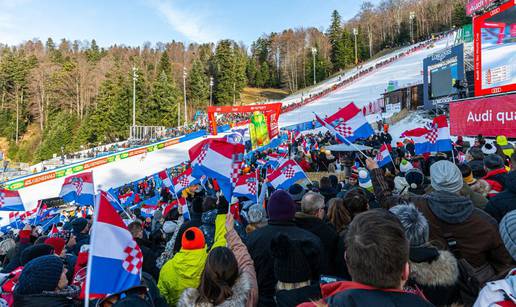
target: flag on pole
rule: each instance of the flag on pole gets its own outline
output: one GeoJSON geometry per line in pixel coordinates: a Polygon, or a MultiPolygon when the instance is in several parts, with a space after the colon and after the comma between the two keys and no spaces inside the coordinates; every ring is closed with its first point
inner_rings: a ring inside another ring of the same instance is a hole
{"type": "Polygon", "coordinates": [[[250,173],[246,175],[239,176],[236,186],[233,192],[233,196],[240,197],[245,197],[252,201],[256,202],[257,198],[257,181],[255,173],[250,173]]]}
{"type": "Polygon", "coordinates": [[[228,201],[231,199],[232,193],[243,161],[243,157],[245,149],[242,144],[233,144],[221,139],[207,139],[192,147],[189,151],[192,169],[192,176],[199,178],[205,175],[210,178],[216,179],[225,197],[228,201]]]}
{"type": "Polygon", "coordinates": [[[380,150],[376,157],[376,163],[377,161],[379,167],[382,167],[388,164],[388,163],[392,163],[392,159],[390,153],[392,149],[390,145],[386,145],[384,142],[380,148],[380,150]]]}
{"type": "Polygon", "coordinates": [[[75,202],[76,205],[83,206],[93,206],[94,202],[94,191],[93,176],[92,172],[86,172],[67,177],[64,182],[59,196],[66,202],[75,202]]]}
{"type": "Polygon", "coordinates": [[[143,256],[141,250],[135,241],[121,218],[108,200],[105,191],[101,191],[97,198],[91,235],[89,256],[86,280],[85,300],[96,297],[101,297],[107,294],[120,292],[132,287],[140,285],[141,271],[143,263],[143,256]]]}
{"type": "Polygon", "coordinates": [[[323,126],[327,128],[340,141],[347,144],[348,142],[352,143],[356,140],[362,138],[366,138],[374,134],[374,131],[359,108],[354,103],[350,103],[345,107],[341,109],[334,114],[323,120],[316,115],[317,121],[323,126]]]}
{"type": "Polygon", "coordinates": [[[25,211],[25,208],[21,198],[18,191],[13,191],[2,189],[0,189],[0,211],[25,211]]]}
{"type": "Polygon", "coordinates": [[[158,175],[162,182],[165,187],[170,188],[172,186],[172,182],[166,170],[162,170],[164,171],[159,172],[158,175]]]}
{"type": "Polygon", "coordinates": [[[450,129],[445,115],[440,115],[442,116],[435,117],[432,123],[428,124],[427,126],[406,131],[400,136],[411,138],[415,144],[415,151],[416,155],[433,152],[444,152],[452,150],[452,143],[450,135],[450,129]]]}
{"type": "Polygon", "coordinates": [[[174,191],[178,196],[182,191],[190,186],[201,183],[200,182],[200,180],[192,175],[192,168],[189,168],[183,172],[178,176],[172,180],[172,183],[174,191]]]}
{"type": "Polygon", "coordinates": [[[270,183],[274,188],[287,190],[290,186],[300,180],[304,179],[308,179],[306,175],[299,165],[293,160],[288,160],[283,163],[280,167],[271,173],[268,177],[270,183]]]}

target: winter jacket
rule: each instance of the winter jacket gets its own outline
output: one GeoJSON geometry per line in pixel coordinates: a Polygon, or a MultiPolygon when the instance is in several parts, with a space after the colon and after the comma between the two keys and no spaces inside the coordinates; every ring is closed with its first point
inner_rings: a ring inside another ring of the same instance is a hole
{"type": "Polygon", "coordinates": [[[317,303],[311,302],[303,303],[297,307],[314,307],[322,305],[333,306],[386,306],[413,307],[434,306],[429,302],[414,294],[406,292],[402,290],[394,289],[379,289],[356,282],[348,281],[344,281],[321,285],[321,290],[323,299],[317,303]]]}
{"type": "Polygon", "coordinates": [[[338,235],[334,228],[329,224],[314,216],[306,214],[302,212],[297,212],[295,216],[295,222],[298,227],[308,231],[317,236],[321,241],[323,248],[321,251],[321,257],[323,260],[324,265],[321,269],[321,274],[328,275],[335,275],[335,256],[337,252],[338,235]]]}
{"type": "MultiPolygon", "coordinates": [[[[233,295],[217,306],[224,306],[231,307],[244,306],[251,307],[256,305],[258,298],[258,287],[256,279],[256,274],[253,262],[245,246],[235,230],[226,233],[226,239],[230,248],[233,252],[237,261],[239,269],[239,276],[232,287],[233,295]]],[[[215,305],[208,303],[200,304],[196,303],[200,295],[198,289],[194,288],[187,288],[182,294],[178,302],[178,306],[206,306],[206,307],[215,305]]]]}
{"type": "Polygon", "coordinates": [[[152,276],[153,278],[157,280],[159,276],[159,270],[156,266],[156,255],[151,246],[151,242],[143,239],[136,238],[135,240],[142,252],[143,256],[143,260],[142,271],[146,272],[152,276]]]}
{"type": "Polygon", "coordinates": [[[15,252],[14,255],[7,265],[2,269],[1,273],[9,273],[14,270],[20,266],[21,266],[21,255],[25,249],[33,245],[29,242],[18,242],[15,248],[15,252]]]}
{"type": "Polygon", "coordinates": [[[330,199],[337,197],[337,191],[332,187],[325,187],[319,189],[319,192],[324,198],[326,204],[330,199]]]}
{"type": "Polygon", "coordinates": [[[486,197],[485,197],[479,193],[475,192],[468,184],[464,183],[463,187],[460,193],[461,195],[465,196],[471,200],[474,206],[480,209],[484,209],[488,201],[486,197]]]}
{"type": "Polygon", "coordinates": [[[321,299],[321,292],[320,285],[317,283],[311,285],[296,289],[288,290],[281,290],[276,292],[275,299],[277,307],[285,307],[296,306],[300,304],[305,302],[316,301],[321,299]]]}
{"type": "MultiPolygon", "coordinates": [[[[301,241],[305,240],[310,241],[320,250],[322,248],[322,244],[319,238],[313,234],[296,226],[294,222],[288,221],[269,221],[267,226],[258,229],[249,234],[246,244],[250,254],[254,262],[258,282],[259,296],[258,306],[274,306],[274,297],[277,281],[274,277],[274,268],[273,270],[274,261],[270,251],[270,245],[272,240],[279,234],[285,234],[289,239],[301,241]]],[[[322,265],[322,258],[321,260],[321,267],[322,265]]]]}
{"type": "Polygon", "coordinates": [[[499,222],[500,222],[503,217],[509,212],[516,209],[516,171],[512,171],[507,174],[505,181],[505,190],[502,192],[491,198],[486,206],[485,211],[488,213],[499,222]]]}
{"type": "Polygon", "coordinates": [[[458,283],[459,271],[457,261],[453,254],[448,251],[440,251],[430,245],[410,249],[410,275],[407,285],[415,288],[417,286],[424,294],[427,299],[432,303],[436,305],[450,305],[458,301],[458,283]]]}
{"type": "Polygon", "coordinates": [[[491,189],[488,195],[490,197],[492,197],[501,192],[505,189],[505,180],[507,175],[507,171],[504,167],[500,169],[494,170],[488,172],[482,179],[483,179],[489,183],[491,187],[491,189]]]}
{"type": "Polygon", "coordinates": [[[71,307],[80,305],[80,301],[74,301],[73,298],[78,296],[80,290],[78,287],[70,286],[64,290],[56,292],[51,292],[39,294],[23,295],[19,295],[15,293],[14,298],[14,307],[71,307]]]}
{"type": "MultiPolygon", "coordinates": [[[[165,263],[160,272],[159,276],[158,287],[162,296],[166,299],[169,305],[175,305],[184,289],[189,288],[198,288],[201,275],[204,268],[209,250],[205,247],[201,249],[190,250],[181,249],[174,257],[165,263]]],[[[224,236],[226,232],[225,223],[226,214],[218,214],[216,220],[215,242],[212,247],[226,246],[226,240],[224,236]]]]}
{"type": "Polygon", "coordinates": [[[513,261],[504,246],[499,233],[496,221],[482,210],[475,208],[469,199],[458,194],[438,191],[434,191],[426,195],[415,197],[394,196],[386,184],[381,169],[372,169],[371,176],[376,196],[381,202],[383,208],[389,208],[403,202],[412,202],[421,211],[428,221],[430,232],[430,241],[438,241],[440,246],[447,247],[447,241],[444,234],[450,233],[457,242],[457,247],[461,254],[472,266],[479,267],[489,262],[494,268],[496,272],[501,272],[513,261]]]}
{"type": "MultiPolygon", "coordinates": [[[[205,237],[206,245],[209,250],[213,244],[214,240],[215,226],[215,222],[217,214],[217,209],[213,209],[202,214],[201,219],[202,225],[199,227],[203,233],[205,237]]],[[[244,228],[239,222],[235,220],[234,224],[235,223],[234,227],[240,237],[245,241],[246,237],[246,233],[244,228]]]]}
{"type": "Polygon", "coordinates": [[[474,305],[474,307],[497,306],[516,306],[516,269],[512,269],[509,273],[504,279],[499,280],[486,283],[484,287],[480,292],[474,305]]]}

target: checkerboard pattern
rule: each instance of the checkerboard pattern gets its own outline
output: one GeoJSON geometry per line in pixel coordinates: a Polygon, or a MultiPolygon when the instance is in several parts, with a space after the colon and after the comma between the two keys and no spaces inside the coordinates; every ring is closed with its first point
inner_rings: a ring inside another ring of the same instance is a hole
{"type": "Polygon", "coordinates": [[[198,157],[197,158],[198,164],[202,164],[202,163],[205,158],[207,154],[208,148],[209,146],[206,144],[202,149],[198,157]]]}
{"type": "Polygon", "coordinates": [[[291,167],[293,166],[290,166],[286,167],[283,171],[284,176],[288,179],[293,178],[295,174],[295,170],[291,167]]]}
{"type": "Polygon", "coordinates": [[[335,128],[336,131],[340,134],[345,137],[351,136],[353,134],[352,129],[351,127],[347,126],[345,122],[340,122],[335,128]]]}
{"type": "Polygon", "coordinates": [[[249,188],[250,193],[255,194],[256,194],[256,181],[252,180],[247,180],[248,190],[249,188]]]}
{"type": "Polygon", "coordinates": [[[5,202],[4,203],[5,193],[1,192],[0,195],[0,207],[1,207],[3,206],[5,202]]]}
{"type": "Polygon", "coordinates": [[[432,127],[431,131],[428,133],[427,134],[425,137],[431,144],[435,144],[436,143],[438,134],[437,127],[432,127]]]}
{"type": "Polygon", "coordinates": [[[233,154],[232,157],[232,162],[231,169],[232,167],[231,174],[231,181],[233,188],[235,187],[238,180],[238,177],[240,173],[241,166],[243,161],[242,156],[241,154],[233,154]]]}
{"type": "Polygon", "coordinates": [[[180,176],[179,183],[180,183],[182,187],[188,187],[190,183],[188,178],[189,177],[185,175],[181,177],[180,176]]]}
{"type": "Polygon", "coordinates": [[[143,255],[140,249],[133,239],[128,246],[124,250],[126,257],[123,262],[122,265],[125,270],[132,274],[139,274],[141,270],[143,263],[143,255]]]}

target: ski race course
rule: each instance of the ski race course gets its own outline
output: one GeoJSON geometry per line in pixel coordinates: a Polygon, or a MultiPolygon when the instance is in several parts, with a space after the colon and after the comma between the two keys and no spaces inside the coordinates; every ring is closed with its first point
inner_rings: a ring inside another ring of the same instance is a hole
{"type": "MultiPolygon", "coordinates": [[[[378,69],[348,85],[340,88],[324,97],[300,108],[281,115],[279,121],[280,128],[290,125],[313,120],[313,111],[321,116],[332,114],[350,102],[353,102],[360,107],[379,98],[387,86],[389,80],[396,80],[400,86],[422,82],[422,65],[423,59],[431,54],[444,48],[450,43],[453,37],[449,36],[438,42],[431,48],[419,50],[378,69]]],[[[141,155],[131,157],[96,167],[92,169],[95,187],[106,190],[141,178],[188,160],[188,149],[203,139],[203,137],[194,139],[141,155]]],[[[27,210],[36,207],[38,200],[58,196],[65,177],[61,177],[20,189],[19,191],[27,210]]],[[[410,116],[391,128],[391,132],[394,138],[398,137],[401,132],[418,125],[417,117],[410,116]]],[[[311,91],[318,91],[331,86],[337,82],[338,76],[315,86],[311,91]]],[[[364,68],[382,61],[403,50],[399,50],[392,54],[389,54],[364,65],[364,68]]],[[[286,104],[300,100],[301,94],[297,94],[286,98],[282,103],[286,104]]],[[[346,76],[352,75],[355,71],[349,71],[346,76]]],[[[3,218],[8,215],[6,213],[2,213],[3,218]]],[[[9,181],[14,183],[17,179],[9,181]]]]}

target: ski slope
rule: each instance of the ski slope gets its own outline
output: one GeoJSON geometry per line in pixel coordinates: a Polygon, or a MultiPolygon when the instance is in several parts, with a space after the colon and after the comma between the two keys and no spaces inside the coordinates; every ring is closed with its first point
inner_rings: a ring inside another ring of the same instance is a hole
{"type": "MultiPolygon", "coordinates": [[[[435,44],[433,48],[420,50],[379,69],[347,86],[333,92],[321,99],[294,111],[281,115],[279,122],[281,128],[289,125],[313,120],[313,111],[322,116],[332,114],[340,107],[344,106],[350,102],[355,102],[359,107],[379,98],[387,86],[389,80],[397,80],[400,86],[421,82],[422,78],[421,72],[423,59],[433,53],[446,47],[447,43],[451,43],[454,38],[450,36],[435,44]]],[[[203,139],[200,138],[178,144],[161,150],[148,153],[144,156],[136,156],[100,166],[93,169],[95,187],[106,190],[110,188],[119,186],[139,179],[180,163],[188,159],[188,149],[203,139]]],[[[28,210],[36,206],[38,200],[58,196],[64,179],[63,177],[18,190],[28,210]]],[[[337,78],[333,78],[317,87],[318,91],[324,87],[329,87],[337,82],[337,78]]],[[[413,121],[407,120],[400,122],[406,130],[417,123],[416,117],[413,121]]],[[[365,68],[400,52],[400,50],[364,65],[365,68]]],[[[284,103],[288,103],[295,100],[299,100],[299,93],[296,97],[288,97],[284,103]]],[[[0,216],[6,217],[6,213],[0,213],[0,216]]],[[[2,224],[7,223],[6,218],[2,224]]],[[[396,131],[399,127],[393,127],[396,131]]]]}

